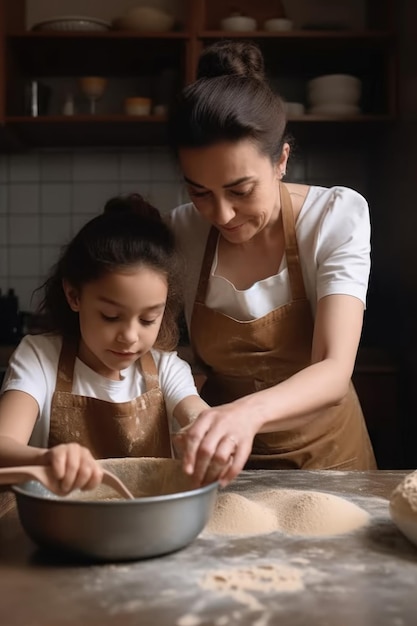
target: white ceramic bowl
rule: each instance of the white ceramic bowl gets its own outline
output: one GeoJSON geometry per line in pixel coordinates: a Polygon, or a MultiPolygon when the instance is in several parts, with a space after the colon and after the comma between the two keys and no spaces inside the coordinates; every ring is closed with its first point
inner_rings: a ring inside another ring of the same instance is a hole
{"type": "Polygon", "coordinates": [[[308,90],[308,99],[311,106],[318,106],[332,103],[333,104],[358,105],[361,95],[360,89],[346,87],[335,89],[331,88],[321,89],[320,88],[308,90]]]}
{"type": "Polygon", "coordinates": [[[304,115],[305,113],[305,107],[303,103],[299,102],[285,102],[284,105],[285,110],[287,115],[290,116],[297,116],[304,115]]]}
{"type": "Polygon", "coordinates": [[[231,16],[221,20],[220,27],[221,25],[221,30],[228,31],[238,31],[242,32],[247,31],[252,31],[257,29],[257,23],[255,19],[250,17],[244,16],[231,16]]]}
{"type": "Polygon", "coordinates": [[[349,89],[358,89],[361,85],[360,79],[355,76],[347,74],[329,74],[320,76],[314,78],[308,82],[308,89],[331,89],[336,90],[342,88],[349,89]]]}
{"type": "Polygon", "coordinates": [[[307,84],[308,97],[311,105],[316,106],[329,103],[347,104],[354,105],[358,104],[361,96],[361,91],[362,85],[360,80],[355,76],[342,74],[334,74],[321,76],[311,80],[307,84]]]}
{"type": "Polygon", "coordinates": [[[328,103],[319,106],[311,107],[308,113],[315,115],[338,116],[352,116],[360,114],[361,110],[359,106],[355,105],[345,104],[332,103],[328,103]]]}
{"type": "Polygon", "coordinates": [[[293,21],[285,18],[272,18],[274,19],[269,19],[265,21],[263,26],[265,31],[290,31],[293,27],[293,21]]]}
{"type": "Polygon", "coordinates": [[[166,32],[172,30],[175,22],[175,17],[172,15],[162,10],[153,7],[141,6],[132,8],[123,16],[116,19],[114,24],[115,28],[121,29],[132,30],[140,32],[166,32]]]}

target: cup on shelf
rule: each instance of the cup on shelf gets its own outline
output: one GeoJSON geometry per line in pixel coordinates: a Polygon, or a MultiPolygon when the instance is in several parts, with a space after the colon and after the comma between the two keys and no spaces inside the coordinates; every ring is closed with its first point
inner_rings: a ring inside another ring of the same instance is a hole
{"type": "Polygon", "coordinates": [[[303,103],[299,102],[286,102],[285,101],[284,106],[286,113],[287,116],[301,116],[305,114],[305,107],[303,103]]]}
{"type": "Polygon", "coordinates": [[[124,105],[124,111],[126,115],[146,116],[150,115],[152,102],[150,98],[146,97],[129,97],[125,98],[124,105]]]}
{"type": "Polygon", "coordinates": [[[88,99],[90,103],[90,114],[96,114],[96,103],[103,95],[106,89],[108,81],[107,78],[98,76],[85,76],[80,78],[79,77],[79,82],[80,88],[83,93],[88,99]]]}

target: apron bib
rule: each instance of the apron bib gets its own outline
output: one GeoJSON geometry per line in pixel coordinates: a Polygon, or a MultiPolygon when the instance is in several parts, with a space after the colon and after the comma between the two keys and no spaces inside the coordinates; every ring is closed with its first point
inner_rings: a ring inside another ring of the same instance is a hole
{"type": "MultiPolygon", "coordinates": [[[[214,227],[209,233],[191,320],[190,335],[195,354],[208,368],[207,378],[200,395],[212,406],[227,403],[249,394],[275,385],[290,377],[310,364],[314,323],[309,301],[306,296],[299,258],[292,202],[285,185],[281,183],[280,190],[286,257],[292,298],[290,302],[255,320],[242,322],[207,307],[205,303],[209,278],[219,234],[214,227]]],[[[302,428],[256,435],[251,453],[246,469],[375,469],[376,464],[361,408],[351,382],[348,393],[340,404],[324,409],[302,428]]]]}
{"type": "Polygon", "coordinates": [[[146,385],[146,392],[132,401],[114,403],[94,398],[76,395],[72,393],[76,349],[64,340],[60,355],[55,390],[52,400],[49,442],[49,447],[64,443],[76,442],[88,448],[95,458],[126,457],[171,457],[171,442],[167,416],[162,391],[159,386],[158,374],[151,351],[139,359],[138,364],[142,371],[146,385]]]}

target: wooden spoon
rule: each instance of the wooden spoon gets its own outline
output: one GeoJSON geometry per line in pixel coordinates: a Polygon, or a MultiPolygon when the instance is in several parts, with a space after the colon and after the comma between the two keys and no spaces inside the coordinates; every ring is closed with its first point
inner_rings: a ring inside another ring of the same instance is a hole
{"type": "MultiPolygon", "coordinates": [[[[0,485],[7,485],[18,484],[30,480],[36,480],[43,484],[49,491],[54,491],[57,482],[53,475],[50,467],[46,466],[24,466],[0,468],[0,485]]],[[[128,499],[136,499],[133,495],[119,478],[114,474],[107,470],[103,470],[103,475],[102,482],[112,488],[121,495],[128,499]]]]}

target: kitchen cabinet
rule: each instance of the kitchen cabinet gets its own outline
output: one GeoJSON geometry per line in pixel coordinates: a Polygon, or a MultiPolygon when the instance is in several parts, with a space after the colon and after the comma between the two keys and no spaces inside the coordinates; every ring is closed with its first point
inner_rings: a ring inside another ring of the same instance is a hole
{"type": "MultiPolygon", "coordinates": [[[[176,91],[194,79],[199,54],[205,46],[220,38],[246,38],[256,41],[264,52],[267,72],[273,86],[288,100],[305,100],[305,83],[315,76],[327,73],[351,73],[361,78],[363,89],[360,115],[337,117],[321,115],[289,116],[289,129],[295,136],[322,137],[324,132],[334,135],[336,130],[349,138],[356,129],[360,135],[396,118],[396,77],[395,6],[393,0],[364,0],[363,22],[348,28],[306,25],[287,31],[271,32],[263,30],[263,20],[274,16],[278,3],[273,0],[237,0],[236,5],[239,10],[256,18],[259,30],[248,32],[227,32],[219,29],[220,21],[230,13],[230,7],[219,0],[184,0],[184,18],[176,31],[143,33],[118,30],[99,32],[27,31],[25,23],[25,0],[0,0],[0,110],[1,144],[4,149],[35,147],[91,145],[95,146],[160,144],[165,142],[165,116],[161,114],[138,117],[124,115],[122,106],[105,109],[93,116],[81,108],[75,115],[65,116],[57,103],[44,114],[33,117],[27,114],[24,105],[24,86],[33,79],[47,82],[53,86],[82,75],[101,75],[109,77],[114,90],[120,94],[123,89],[123,81],[135,80],[152,96],[161,84],[167,87],[166,72],[170,73],[169,88],[165,90],[166,105],[176,91]]],[[[291,2],[284,3],[290,13],[291,2]]]]}

